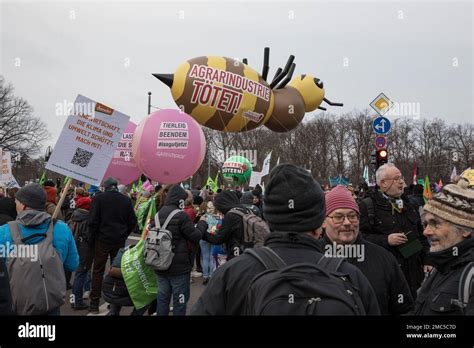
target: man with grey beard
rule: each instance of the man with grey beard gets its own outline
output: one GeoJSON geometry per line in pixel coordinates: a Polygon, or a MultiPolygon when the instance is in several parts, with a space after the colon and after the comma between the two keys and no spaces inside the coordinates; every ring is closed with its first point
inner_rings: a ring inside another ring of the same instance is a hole
{"type": "Polygon", "coordinates": [[[467,182],[462,179],[457,185],[453,184],[447,185],[424,206],[423,216],[424,234],[431,242],[431,246],[429,256],[434,269],[422,285],[419,291],[415,306],[415,315],[474,315],[474,190],[467,189],[467,182]]]}

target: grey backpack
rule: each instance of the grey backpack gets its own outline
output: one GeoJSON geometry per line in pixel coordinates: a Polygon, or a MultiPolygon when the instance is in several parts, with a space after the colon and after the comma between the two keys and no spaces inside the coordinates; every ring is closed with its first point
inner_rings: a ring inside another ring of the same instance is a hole
{"type": "Polygon", "coordinates": [[[14,311],[20,315],[43,315],[65,304],[66,288],[66,283],[63,265],[60,255],[53,246],[52,242],[53,230],[53,222],[50,223],[46,234],[34,234],[29,237],[22,239],[21,233],[17,221],[10,221],[9,225],[12,239],[18,251],[22,250],[27,252],[8,258],[8,270],[10,277],[10,284],[14,311]],[[29,240],[43,235],[45,238],[37,244],[23,244],[29,240]]]}
{"type": "MultiPolygon", "coordinates": [[[[465,266],[463,270],[459,281],[458,290],[458,299],[452,299],[451,303],[459,307],[464,316],[465,315],[465,311],[474,292],[474,262],[470,262],[465,266]]],[[[437,273],[436,269],[433,269],[432,274],[437,273]]]]}
{"type": "Polygon", "coordinates": [[[228,212],[236,214],[242,217],[244,232],[243,249],[252,248],[258,248],[263,246],[265,237],[270,233],[270,230],[267,223],[261,218],[249,210],[245,213],[238,208],[233,208],[228,212]]]}
{"type": "Polygon", "coordinates": [[[172,242],[173,240],[172,233],[167,228],[168,224],[175,215],[182,210],[176,209],[170,213],[162,227],[160,224],[158,212],[155,216],[155,227],[149,230],[145,240],[144,261],[146,265],[155,270],[160,271],[167,271],[171,265],[174,255],[173,249],[174,249],[172,242]]]}

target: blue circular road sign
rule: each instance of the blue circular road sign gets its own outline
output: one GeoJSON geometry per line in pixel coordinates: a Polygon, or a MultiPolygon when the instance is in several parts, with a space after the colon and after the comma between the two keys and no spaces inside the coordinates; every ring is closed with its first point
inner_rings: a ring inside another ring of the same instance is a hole
{"type": "Polygon", "coordinates": [[[389,132],[391,125],[389,119],[381,116],[382,117],[377,117],[373,122],[373,129],[376,134],[385,134],[389,132]]]}

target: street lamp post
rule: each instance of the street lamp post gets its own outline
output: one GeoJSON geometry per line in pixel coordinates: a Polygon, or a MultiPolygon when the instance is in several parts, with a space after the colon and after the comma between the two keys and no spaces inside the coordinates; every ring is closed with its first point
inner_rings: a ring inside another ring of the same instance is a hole
{"type": "Polygon", "coordinates": [[[149,90],[148,95],[148,116],[151,112],[151,94],[152,94],[149,90]]]}

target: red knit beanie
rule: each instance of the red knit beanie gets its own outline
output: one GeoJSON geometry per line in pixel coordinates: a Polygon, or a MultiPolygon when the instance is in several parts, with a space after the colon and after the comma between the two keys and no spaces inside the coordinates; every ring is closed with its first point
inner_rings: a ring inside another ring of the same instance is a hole
{"type": "Polygon", "coordinates": [[[88,210],[90,210],[91,206],[91,199],[90,197],[78,196],[75,199],[76,204],[76,208],[88,210]]]}
{"type": "Polygon", "coordinates": [[[352,209],[359,214],[359,208],[350,191],[342,185],[338,185],[330,191],[325,193],[326,207],[326,216],[330,215],[334,210],[339,209],[352,209]]]}

